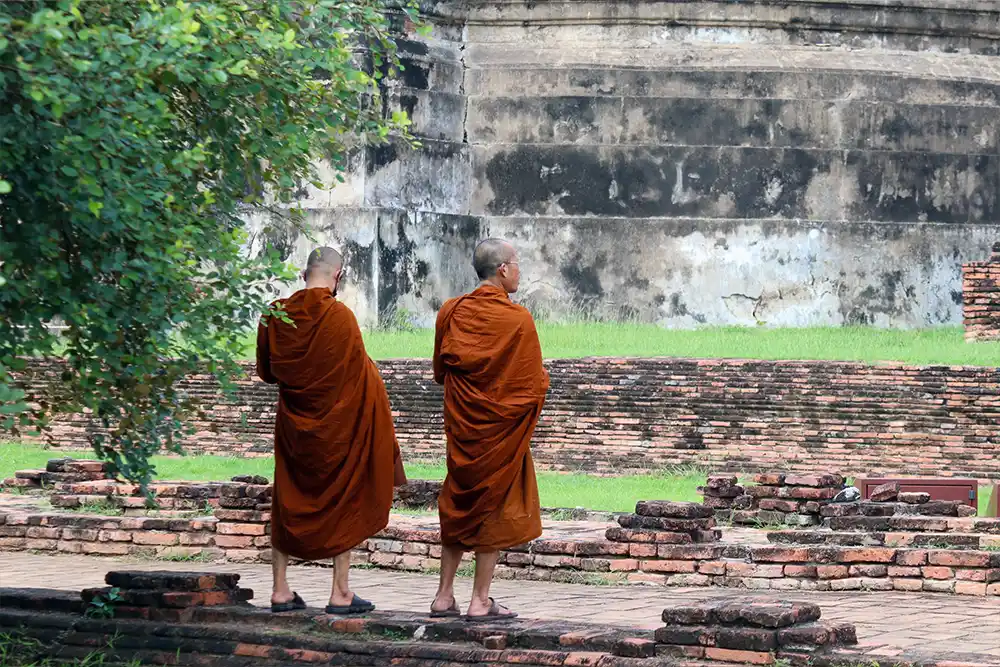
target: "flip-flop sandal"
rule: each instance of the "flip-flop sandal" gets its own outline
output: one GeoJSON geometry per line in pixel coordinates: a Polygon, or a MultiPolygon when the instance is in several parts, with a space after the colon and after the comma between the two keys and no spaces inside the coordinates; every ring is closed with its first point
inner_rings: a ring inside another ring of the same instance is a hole
{"type": "Polygon", "coordinates": [[[279,613],[305,609],[307,608],[307,606],[303,599],[297,593],[293,593],[293,600],[283,603],[271,603],[271,613],[279,613]]]}
{"type": "Polygon", "coordinates": [[[432,618],[441,618],[460,617],[461,613],[459,609],[457,601],[453,601],[452,606],[444,610],[435,610],[431,609],[430,616],[432,618]]]}
{"type": "Polygon", "coordinates": [[[473,623],[495,621],[502,621],[511,620],[517,618],[518,614],[512,611],[504,612],[500,612],[500,605],[491,597],[489,600],[491,605],[486,615],[466,615],[466,622],[473,623]]]}
{"type": "Polygon", "coordinates": [[[355,594],[349,606],[326,605],[325,611],[327,614],[336,615],[350,615],[367,613],[375,610],[375,605],[369,601],[363,599],[355,594]]]}

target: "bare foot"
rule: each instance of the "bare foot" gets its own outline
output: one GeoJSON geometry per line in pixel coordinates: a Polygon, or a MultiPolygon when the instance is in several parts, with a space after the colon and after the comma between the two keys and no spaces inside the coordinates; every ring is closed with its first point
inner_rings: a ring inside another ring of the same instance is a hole
{"type": "Polygon", "coordinates": [[[354,599],[354,594],[351,590],[346,592],[334,592],[329,599],[329,603],[331,606],[346,607],[350,605],[354,599]]]}
{"type": "Polygon", "coordinates": [[[294,593],[289,590],[288,591],[274,592],[271,597],[271,604],[284,604],[290,602],[294,600],[294,593]]]}
{"type": "Polygon", "coordinates": [[[473,599],[470,604],[467,614],[469,618],[485,617],[489,616],[494,617],[509,617],[514,614],[510,609],[496,602],[491,597],[485,602],[479,600],[473,599]]]}
{"type": "Polygon", "coordinates": [[[444,598],[436,597],[432,603],[430,608],[432,613],[439,613],[453,610],[457,610],[457,602],[454,596],[449,597],[451,598],[444,598]]]}

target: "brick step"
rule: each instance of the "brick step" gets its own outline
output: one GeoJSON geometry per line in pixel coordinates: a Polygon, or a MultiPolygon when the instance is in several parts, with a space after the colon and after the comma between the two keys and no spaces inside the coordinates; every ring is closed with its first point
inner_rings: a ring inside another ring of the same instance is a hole
{"type": "Polygon", "coordinates": [[[809,531],[787,530],[783,531],[767,531],[767,541],[773,544],[796,545],[871,546],[950,548],[951,547],[977,550],[993,544],[984,544],[984,536],[972,533],[913,533],[809,531]]]}
{"type": "Polygon", "coordinates": [[[52,590],[54,589],[24,588],[0,588],[0,609],[15,609],[37,611],[53,611],[78,614],[83,612],[85,605],[79,592],[52,590]]]}

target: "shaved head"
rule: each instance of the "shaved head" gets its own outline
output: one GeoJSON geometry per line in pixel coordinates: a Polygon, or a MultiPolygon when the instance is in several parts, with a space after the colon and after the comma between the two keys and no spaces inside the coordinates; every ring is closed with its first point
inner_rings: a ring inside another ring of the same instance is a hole
{"type": "Polygon", "coordinates": [[[495,277],[498,269],[502,264],[512,261],[516,254],[514,247],[507,241],[495,238],[490,238],[480,242],[476,247],[473,256],[473,266],[477,275],[482,281],[495,277]]]}
{"type": "Polygon", "coordinates": [[[343,258],[341,254],[333,248],[327,247],[320,247],[312,251],[308,258],[304,274],[305,280],[326,278],[333,279],[336,275],[343,267],[343,258]]]}

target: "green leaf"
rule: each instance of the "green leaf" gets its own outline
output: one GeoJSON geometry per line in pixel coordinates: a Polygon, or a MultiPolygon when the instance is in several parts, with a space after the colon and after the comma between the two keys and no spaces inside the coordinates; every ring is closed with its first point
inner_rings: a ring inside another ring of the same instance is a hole
{"type": "MultiPolygon", "coordinates": [[[[28,102],[1,112],[0,163],[18,165],[16,188],[32,197],[4,197],[2,215],[31,222],[4,242],[0,259],[5,280],[0,335],[6,367],[41,354],[65,354],[74,364],[40,412],[0,413],[0,424],[26,432],[46,428],[54,413],[91,411],[101,428],[91,438],[96,452],[126,477],[145,485],[157,474],[148,459],[161,449],[177,451],[198,398],[181,396],[173,388],[177,379],[193,372],[211,372],[231,391],[242,336],[253,334],[270,298],[264,286],[295,279],[276,251],[248,256],[247,212],[257,205],[297,201],[299,184],[316,179],[312,156],[335,152],[330,180],[343,180],[345,137],[369,139],[393,132],[412,144],[405,115],[384,118],[377,83],[355,61],[356,36],[386,34],[388,0],[365,2],[281,0],[220,0],[216,2],[92,2],[77,0],[43,3],[32,20],[23,20],[25,3],[0,2],[0,59],[9,66],[0,71],[0,90],[16,85],[28,102]],[[66,323],[64,337],[57,339],[41,323],[56,320],[66,323]]],[[[399,68],[391,36],[366,45],[380,76],[399,68]]],[[[287,210],[268,238],[283,238],[301,232],[301,211],[287,210]]],[[[26,400],[9,393],[8,372],[0,366],[0,405],[10,412],[26,400]]],[[[15,180],[0,179],[0,196],[11,193],[15,180]]]]}

